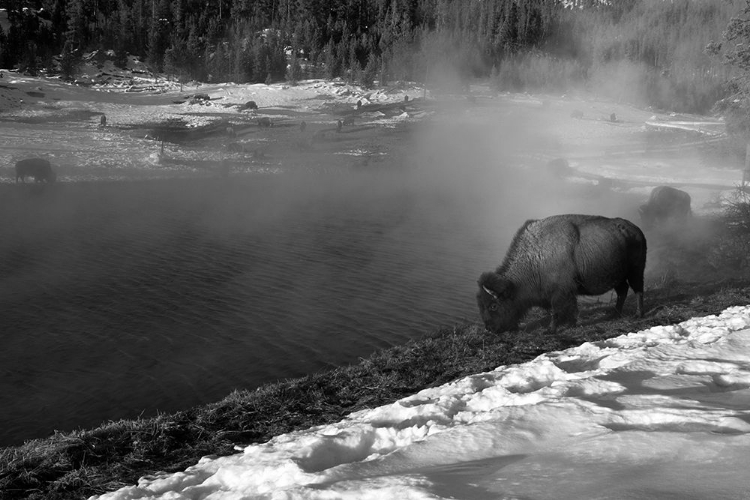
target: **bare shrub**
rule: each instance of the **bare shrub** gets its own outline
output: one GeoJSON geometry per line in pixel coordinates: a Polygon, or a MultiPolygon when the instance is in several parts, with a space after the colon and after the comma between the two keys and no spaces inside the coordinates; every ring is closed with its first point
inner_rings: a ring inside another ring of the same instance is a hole
{"type": "Polygon", "coordinates": [[[750,186],[744,182],[723,200],[724,204],[723,218],[724,229],[716,240],[708,255],[709,262],[716,268],[746,268],[750,262],[750,186]]]}

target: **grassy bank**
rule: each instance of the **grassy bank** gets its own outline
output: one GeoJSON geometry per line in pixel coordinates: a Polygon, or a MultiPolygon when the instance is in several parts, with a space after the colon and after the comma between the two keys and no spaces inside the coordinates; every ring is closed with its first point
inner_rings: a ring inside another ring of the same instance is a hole
{"type": "MultiPolygon", "coordinates": [[[[635,318],[632,298],[626,303],[625,317],[612,318],[612,303],[582,303],[580,325],[554,336],[546,335],[541,312],[532,312],[522,331],[508,335],[491,335],[475,323],[446,328],[406,344],[374,353],[357,364],[268,385],[253,391],[236,391],[218,403],[146,419],[112,422],[92,430],[63,433],[0,450],[0,499],[78,499],[136,483],[139,477],[161,471],[180,471],[207,455],[226,455],[236,452],[235,446],[265,442],[275,435],[337,421],[354,411],[383,405],[423,389],[503,365],[526,362],[540,354],[660,325],[677,323],[696,316],[715,314],[729,306],[750,304],[750,276],[746,262],[737,262],[731,233],[724,230],[699,241],[659,237],[649,238],[649,258],[659,262],[652,267],[647,280],[645,318],[635,318]]],[[[725,221],[714,221],[723,228],[725,221]]]]}

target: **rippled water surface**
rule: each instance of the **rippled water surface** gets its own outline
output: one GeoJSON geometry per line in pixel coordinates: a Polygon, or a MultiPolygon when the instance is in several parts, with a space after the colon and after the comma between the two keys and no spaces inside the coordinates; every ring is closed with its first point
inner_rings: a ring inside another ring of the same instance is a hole
{"type": "Polygon", "coordinates": [[[0,444],[14,444],[58,430],[91,427],[103,421],[179,409],[220,399],[231,391],[356,360],[376,350],[475,317],[474,280],[496,250],[473,222],[468,206],[445,207],[458,202],[399,179],[400,174],[376,175],[354,173],[342,175],[253,176],[224,179],[182,179],[115,182],[59,183],[41,190],[18,185],[4,196],[0,258],[2,328],[0,412],[0,444]]]}
{"type": "MultiPolygon", "coordinates": [[[[161,162],[153,143],[121,133],[45,124],[0,126],[5,146],[0,164],[0,375],[0,446],[77,428],[90,428],[108,420],[175,411],[219,400],[232,391],[360,360],[376,350],[478,318],[474,297],[477,276],[499,264],[515,231],[524,220],[562,212],[632,217],[639,205],[623,191],[595,181],[602,172],[684,172],[703,176],[704,167],[687,168],[683,161],[607,155],[607,142],[597,141],[575,161],[578,182],[567,182],[543,168],[547,158],[566,154],[563,146],[544,132],[548,119],[544,107],[517,109],[501,103],[450,109],[423,129],[364,126],[340,133],[313,147],[301,145],[297,127],[250,128],[242,140],[271,145],[267,158],[233,158],[229,178],[217,177],[217,166],[224,154],[221,144],[169,145],[161,162]],[[61,182],[51,185],[13,185],[12,158],[50,155],[61,182]]],[[[563,110],[564,125],[570,126],[568,112],[563,110]]]]}

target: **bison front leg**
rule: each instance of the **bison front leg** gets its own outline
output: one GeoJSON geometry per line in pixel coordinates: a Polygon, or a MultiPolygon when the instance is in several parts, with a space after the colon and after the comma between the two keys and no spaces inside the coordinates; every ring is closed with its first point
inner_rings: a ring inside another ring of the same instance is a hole
{"type": "Polygon", "coordinates": [[[558,327],[566,325],[572,327],[576,326],[577,322],[578,310],[576,297],[574,294],[560,293],[552,297],[551,304],[551,316],[550,333],[555,333],[558,327]]]}
{"type": "Polygon", "coordinates": [[[643,318],[644,314],[644,304],[643,293],[641,290],[640,292],[636,292],[637,308],[637,314],[639,318],[643,318]]]}

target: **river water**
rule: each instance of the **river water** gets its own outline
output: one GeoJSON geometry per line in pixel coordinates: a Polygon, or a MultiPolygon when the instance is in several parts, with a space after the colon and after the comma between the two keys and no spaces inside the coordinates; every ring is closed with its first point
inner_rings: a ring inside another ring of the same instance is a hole
{"type": "MultiPolygon", "coordinates": [[[[524,220],[559,213],[596,213],[609,216],[635,217],[635,199],[593,183],[570,184],[538,167],[563,148],[530,125],[521,137],[517,120],[502,128],[488,119],[470,121],[480,112],[474,109],[467,124],[458,122],[454,111],[428,135],[374,127],[336,136],[318,149],[287,153],[292,128],[267,132],[282,136],[266,166],[236,170],[227,179],[205,172],[201,149],[172,148],[192,162],[153,164],[153,147],[121,134],[39,125],[26,132],[22,123],[2,129],[8,145],[27,157],[49,151],[59,159],[58,183],[50,186],[13,185],[11,167],[0,169],[0,238],[0,447],[62,431],[94,427],[105,421],[173,411],[217,401],[236,389],[252,389],[262,384],[357,361],[374,351],[468,321],[478,322],[475,298],[477,276],[499,264],[514,233],[524,220]],[[47,138],[30,144],[26,137],[47,138]]],[[[644,156],[578,160],[579,168],[598,174],[621,165],[628,172],[647,161],[644,156]]],[[[507,116],[507,106],[487,112],[507,116]]],[[[669,167],[659,158],[659,172],[669,167]]],[[[596,142],[596,152],[607,145],[596,142]]]]}
{"type": "Polygon", "coordinates": [[[12,445],[53,432],[92,427],[109,420],[173,411],[219,400],[231,391],[360,360],[374,351],[478,317],[474,297],[477,275],[497,264],[502,252],[495,237],[485,233],[472,214],[473,204],[430,187],[420,187],[407,172],[395,170],[385,175],[358,171],[321,175],[278,175],[61,183],[49,187],[4,185],[0,247],[0,305],[2,329],[0,411],[0,445],[12,445]]]}

